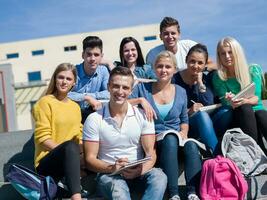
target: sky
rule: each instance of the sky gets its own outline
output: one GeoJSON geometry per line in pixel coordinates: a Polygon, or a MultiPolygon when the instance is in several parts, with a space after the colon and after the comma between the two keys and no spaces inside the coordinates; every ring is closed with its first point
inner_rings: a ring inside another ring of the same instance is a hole
{"type": "Polygon", "coordinates": [[[40,38],[44,37],[87,32],[145,24],[159,23],[164,16],[170,16],[175,18],[179,21],[181,28],[181,39],[190,39],[207,45],[209,50],[210,55],[215,62],[215,50],[217,43],[222,37],[231,36],[235,38],[240,42],[244,49],[249,63],[256,63],[261,65],[264,71],[267,71],[267,4],[267,0],[165,0],[42,0],[0,0],[0,43],[11,42],[22,40],[40,38]]]}

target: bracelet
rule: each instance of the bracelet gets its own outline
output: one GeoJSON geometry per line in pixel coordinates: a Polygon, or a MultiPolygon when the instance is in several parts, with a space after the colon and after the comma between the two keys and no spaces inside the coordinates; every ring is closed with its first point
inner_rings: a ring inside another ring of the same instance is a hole
{"type": "Polygon", "coordinates": [[[202,93],[206,92],[206,87],[203,83],[203,85],[199,85],[199,91],[202,93]]]}

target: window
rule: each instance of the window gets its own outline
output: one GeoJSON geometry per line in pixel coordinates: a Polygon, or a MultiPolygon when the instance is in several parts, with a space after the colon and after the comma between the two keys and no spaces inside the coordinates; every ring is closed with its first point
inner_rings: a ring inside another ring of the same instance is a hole
{"type": "Polygon", "coordinates": [[[64,46],[64,51],[67,51],[65,52],[70,51],[76,51],[77,50],[77,46],[66,46],[65,48],[64,46]]]}
{"type": "Polygon", "coordinates": [[[6,57],[7,59],[18,58],[19,57],[19,53],[10,53],[12,54],[7,54],[6,57]]]}
{"type": "Polygon", "coordinates": [[[157,38],[157,36],[155,35],[151,35],[153,36],[146,36],[144,37],[144,41],[149,41],[158,39],[157,38]]]}
{"type": "Polygon", "coordinates": [[[36,81],[40,81],[41,79],[41,72],[40,71],[36,71],[34,72],[28,72],[28,80],[29,82],[36,81]]]}
{"type": "Polygon", "coordinates": [[[44,54],[44,50],[36,50],[32,51],[32,56],[43,55],[44,54]]]}

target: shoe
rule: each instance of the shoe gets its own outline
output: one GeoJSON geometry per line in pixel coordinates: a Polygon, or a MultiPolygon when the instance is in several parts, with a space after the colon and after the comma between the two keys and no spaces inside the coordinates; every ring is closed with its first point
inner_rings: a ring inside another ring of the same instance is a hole
{"type": "Polygon", "coordinates": [[[168,200],[180,200],[180,199],[179,195],[175,195],[173,196],[168,200]]]}
{"type": "Polygon", "coordinates": [[[195,194],[189,194],[187,199],[190,200],[200,200],[198,196],[195,194]]]}

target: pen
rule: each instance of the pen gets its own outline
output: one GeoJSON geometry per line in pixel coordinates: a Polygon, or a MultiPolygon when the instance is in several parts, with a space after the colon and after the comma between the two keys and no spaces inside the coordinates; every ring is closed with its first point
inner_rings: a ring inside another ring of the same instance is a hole
{"type": "Polygon", "coordinates": [[[189,100],[194,104],[195,104],[197,103],[193,100],[189,100]]]}

